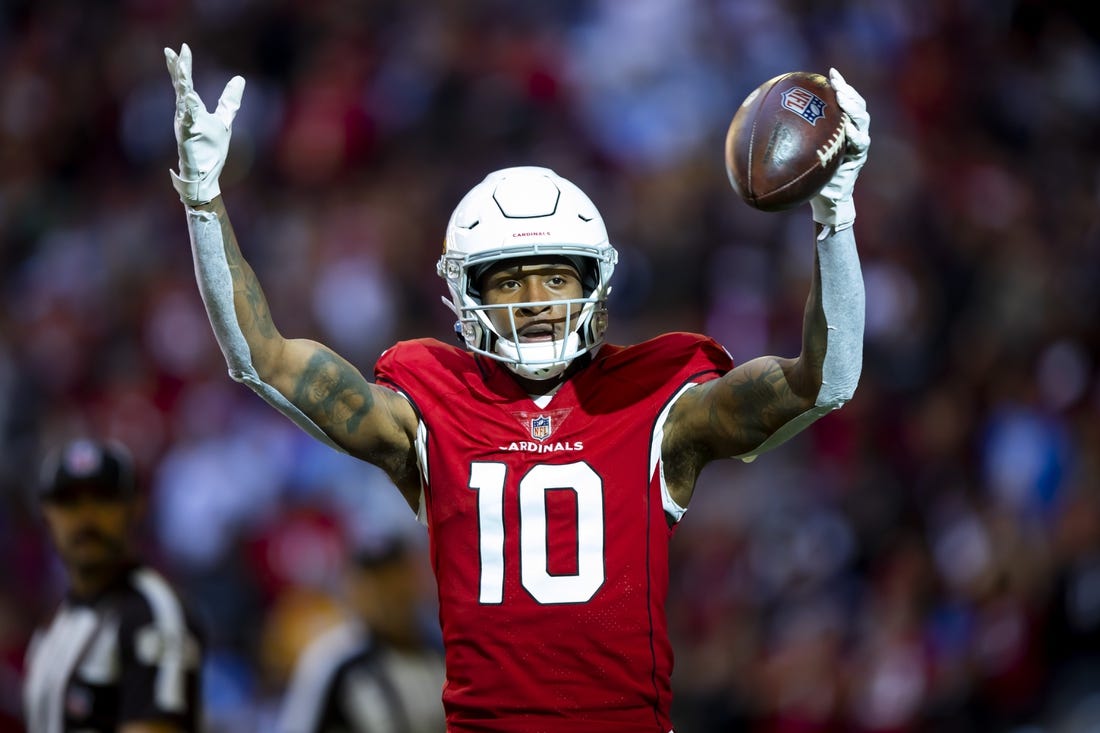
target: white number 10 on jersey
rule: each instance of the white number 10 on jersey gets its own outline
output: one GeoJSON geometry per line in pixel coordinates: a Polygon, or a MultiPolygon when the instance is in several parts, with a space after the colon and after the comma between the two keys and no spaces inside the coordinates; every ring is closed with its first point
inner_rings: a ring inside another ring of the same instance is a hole
{"type": "MultiPolygon", "coordinates": [[[[604,582],[604,524],[602,479],[587,463],[578,462],[564,465],[536,465],[521,478],[518,489],[519,513],[520,582],[534,599],[543,604],[583,603],[589,601],[604,582]],[[575,493],[577,524],[577,573],[568,575],[551,575],[548,569],[546,491],[570,488],[575,493]]],[[[479,600],[484,604],[499,604],[503,602],[505,562],[504,495],[507,468],[505,464],[492,462],[471,463],[470,488],[478,492],[478,510],[481,572],[479,600]]]]}

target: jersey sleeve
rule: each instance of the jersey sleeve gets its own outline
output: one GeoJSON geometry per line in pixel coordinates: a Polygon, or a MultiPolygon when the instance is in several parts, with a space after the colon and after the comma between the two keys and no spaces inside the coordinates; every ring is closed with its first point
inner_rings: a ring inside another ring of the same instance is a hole
{"type": "Polygon", "coordinates": [[[119,722],[154,721],[172,722],[189,729],[199,718],[197,709],[201,694],[200,686],[202,643],[198,630],[177,595],[159,575],[143,570],[135,573],[135,583],[140,593],[119,609],[119,652],[120,674],[119,722]]]}
{"type": "Polygon", "coordinates": [[[722,376],[734,368],[734,363],[732,357],[722,345],[710,337],[687,334],[682,335],[695,341],[695,348],[691,358],[691,363],[698,366],[699,372],[697,381],[708,381],[722,376]]]}
{"type": "Polygon", "coordinates": [[[376,361],[374,368],[375,383],[398,391],[402,391],[400,380],[395,377],[402,371],[401,362],[405,347],[403,343],[399,342],[384,351],[376,361]]]}
{"type": "Polygon", "coordinates": [[[427,338],[399,342],[382,353],[375,365],[375,379],[376,383],[404,394],[418,411],[423,407],[420,403],[426,395],[464,395],[484,382],[486,375],[467,351],[427,338]]]}
{"type": "Polygon", "coordinates": [[[598,360],[601,376],[621,380],[625,379],[640,386],[646,391],[667,390],[677,390],[687,383],[699,383],[720,377],[733,368],[733,361],[729,354],[720,344],[709,337],[699,334],[683,332],[671,332],[629,347],[612,347],[604,359],[598,360]]]}

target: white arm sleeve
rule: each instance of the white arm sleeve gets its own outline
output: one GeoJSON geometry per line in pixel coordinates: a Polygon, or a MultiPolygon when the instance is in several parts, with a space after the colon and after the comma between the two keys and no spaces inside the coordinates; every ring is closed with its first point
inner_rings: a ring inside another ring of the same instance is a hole
{"type": "Polygon", "coordinates": [[[827,326],[827,345],[822,371],[822,383],[814,407],[789,421],[753,450],[735,457],[749,462],[758,455],[782,444],[822,416],[846,403],[854,394],[862,370],[865,309],[865,292],[853,229],[849,227],[830,233],[816,240],[820,278],[821,299],[827,326]]]}
{"type": "Polygon", "coordinates": [[[343,451],[321,428],[273,387],[260,379],[253,364],[250,349],[237,319],[234,302],[232,277],[226,257],[221,225],[215,213],[186,207],[188,225],[198,286],[214,333],[227,363],[231,379],[245,384],[313,437],[338,450],[343,451]]]}

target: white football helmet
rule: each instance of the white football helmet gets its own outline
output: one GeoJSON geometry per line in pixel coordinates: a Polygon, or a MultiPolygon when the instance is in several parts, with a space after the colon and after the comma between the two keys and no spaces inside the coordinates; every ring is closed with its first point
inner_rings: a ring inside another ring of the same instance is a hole
{"type": "Polygon", "coordinates": [[[601,346],[606,328],[606,300],[611,290],[610,281],[618,256],[608,239],[603,219],[589,197],[575,185],[545,167],[515,167],[495,171],[467,193],[453,212],[447,227],[443,254],[437,265],[437,273],[446,281],[451,297],[442,299],[457,315],[456,330],[471,351],[503,362],[518,376],[543,381],[560,375],[574,359],[601,346]],[[489,306],[482,304],[477,282],[478,277],[490,264],[515,257],[564,257],[577,264],[584,286],[584,298],[551,302],[567,308],[565,338],[547,342],[522,343],[516,331],[515,309],[544,306],[551,303],[520,303],[489,306]],[[507,309],[511,332],[501,333],[493,326],[488,311],[507,309]]]}

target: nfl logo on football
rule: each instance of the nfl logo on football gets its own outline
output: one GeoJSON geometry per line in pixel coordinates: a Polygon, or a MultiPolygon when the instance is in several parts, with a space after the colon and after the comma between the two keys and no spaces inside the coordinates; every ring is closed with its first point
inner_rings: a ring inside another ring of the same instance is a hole
{"type": "Polygon", "coordinates": [[[811,92],[799,87],[794,87],[782,93],[782,102],[784,107],[797,114],[815,126],[817,120],[824,116],[825,101],[811,92]]]}
{"type": "Polygon", "coordinates": [[[531,419],[530,426],[530,431],[532,438],[542,441],[549,437],[552,431],[551,422],[551,417],[548,415],[540,415],[531,419]]]}

